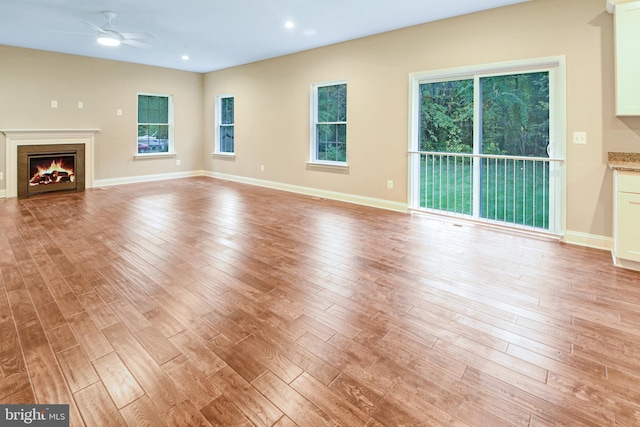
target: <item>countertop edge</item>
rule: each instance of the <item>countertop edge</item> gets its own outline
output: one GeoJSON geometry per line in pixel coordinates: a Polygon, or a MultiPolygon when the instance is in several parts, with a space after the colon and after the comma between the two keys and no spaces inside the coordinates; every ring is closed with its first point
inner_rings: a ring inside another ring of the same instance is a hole
{"type": "Polygon", "coordinates": [[[614,170],[623,171],[629,171],[640,172],[640,153],[616,152],[608,152],[607,157],[608,162],[607,163],[610,169],[614,170]]]}
{"type": "Polygon", "coordinates": [[[640,164],[630,163],[608,163],[609,168],[613,170],[621,171],[625,171],[640,172],[640,164]]]}

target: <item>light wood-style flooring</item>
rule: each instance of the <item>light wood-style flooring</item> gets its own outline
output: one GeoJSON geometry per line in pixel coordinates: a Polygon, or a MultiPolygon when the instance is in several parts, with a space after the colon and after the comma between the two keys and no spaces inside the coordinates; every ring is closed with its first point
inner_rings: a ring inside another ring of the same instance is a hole
{"type": "Polygon", "coordinates": [[[419,215],[403,214],[201,177],[92,189],[85,192],[0,201],[0,403],[69,403],[72,426],[395,426],[640,426],[640,273],[612,268],[610,253],[419,215]]]}

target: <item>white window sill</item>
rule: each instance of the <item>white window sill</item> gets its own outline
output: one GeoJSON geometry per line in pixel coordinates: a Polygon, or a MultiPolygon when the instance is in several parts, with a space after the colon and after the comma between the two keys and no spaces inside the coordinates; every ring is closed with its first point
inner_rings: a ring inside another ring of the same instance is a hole
{"type": "Polygon", "coordinates": [[[346,163],[340,162],[329,162],[309,161],[306,166],[311,169],[317,169],[321,170],[323,169],[327,170],[344,171],[348,171],[350,166],[346,163]]]}
{"type": "Polygon", "coordinates": [[[212,153],[212,158],[216,158],[232,160],[236,157],[235,153],[213,152],[215,153],[212,153]]]}
{"type": "Polygon", "coordinates": [[[177,157],[177,153],[173,152],[163,152],[161,153],[150,153],[138,154],[134,155],[134,160],[159,159],[157,158],[173,158],[177,157]]]}

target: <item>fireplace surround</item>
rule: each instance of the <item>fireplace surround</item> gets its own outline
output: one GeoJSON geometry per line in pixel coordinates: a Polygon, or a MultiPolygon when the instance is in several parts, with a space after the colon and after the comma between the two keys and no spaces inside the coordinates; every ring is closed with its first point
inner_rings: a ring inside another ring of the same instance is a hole
{"type": "Polygon", "coordinates": [[[22,198],[45,193],[59,191],[85,191],[85,144],[50,144],[48,145],[24,145],[18,146],[17,171],[17,197],[22,198]]]}
{"type": "Polygon", "coordinates": [[[20,179],[29,174],[26,163],[21,167],[19,163],[27,160],[20,160],[19,152],[32,152],[44,154],[64,154],[74,152],[76,157],[76,167],[84,170],[76,170],[75,175],[76,192],[93,187],[94,167],[94,138],[99,129],[58,129],[36,130],[30,129],[28,130],[0,130],[6,137],[6,165],[5,169],[6,197],[27,197],[27,187],[19,183],[20,179]]]}

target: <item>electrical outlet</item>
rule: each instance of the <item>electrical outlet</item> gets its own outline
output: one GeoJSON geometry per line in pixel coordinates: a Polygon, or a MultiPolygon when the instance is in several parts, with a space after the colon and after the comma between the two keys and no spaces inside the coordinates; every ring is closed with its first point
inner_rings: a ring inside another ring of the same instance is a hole
{"type": "Polygon", "coordinates": [[[176,159],[176,166],[180,166],[181,165],[181,161],[180,159],[176,159]]]}
{"type": "Polygon", "coordinates": [[[573,143],[576,144],[586,144],[587,142],[587,133],[585,132],[573,132],[573,143]]]}
{"type": "Polygon", "coordinates": [[[264,165],[261,165],[260,168],[261,172],[264,172],[265,168],[264,165]]]}
{"type": "Polygon", "coordinates": [[[393,180],[388,180],[387,183],[387,189],[393,189],[393,180]]]}
{"type": "Polygon", "coordinates": [[[122,109],[117,109],[116,113],[118,117],[119,116],[122,116],[123,114],[123,113],[122,109]]]}
{"type": "Polygon", "coordinates": [[[56,100],[52,100],[51,103],[51,108],[57,108],[58,106],[58,104],[56,100]]]}
{"type": "Polygon", "coordinates": [[[77,105],[78,107],[78,109],[83,109],[83,103],[82,101],[78,101],[77,105]]]}

